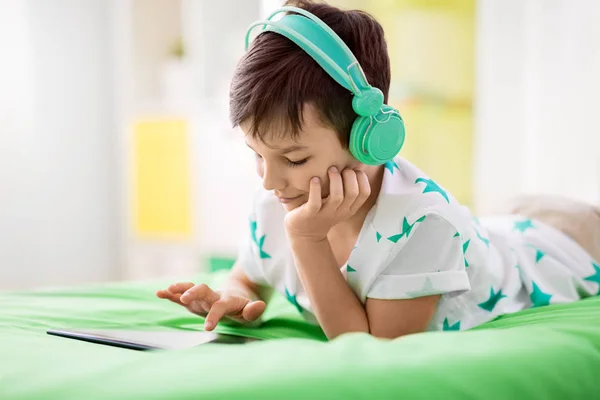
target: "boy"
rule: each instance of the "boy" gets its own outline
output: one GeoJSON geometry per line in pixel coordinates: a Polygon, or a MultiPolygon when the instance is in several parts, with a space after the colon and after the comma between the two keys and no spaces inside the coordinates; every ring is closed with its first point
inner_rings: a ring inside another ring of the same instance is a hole
{"type": "Polygon", "coordinates": [[[390,65],[382,27],[369,15],[359,11],[343,11],[325,4],[299,1],[289,3],[301,8],[287,14],[285,23],[267,23],[271,31],[260,34],[238,66],[230,90],[231,121],[243,130],[247,144],[256,154],[257,171],[265,187],[256,195],[247,240],[225,286],[216,292],[204,284],[178,283],[156,293],[206,318],[205,329],[212,330],[223,317],[242,323],[257,323],[272,290],[280,291],[306,318],[320,325],[329,339],[348,332],[366,332],[378,337],[392,338],[427,330],[465,330],[504,314],[531,307],[575,300],[600,293],[600,219],[593,207],[570,203],[562,210],[528,201],[514,211],[519,214],[479,222],[445,190],[413,165],[400,158],[376,158],[391,148],[396,155],[403,142],[404,127],[397,111],[385,105],[390,83],[390,65]],[[346,61],[343,49],[328,32],[329,27],[346,43],[358,62],[346,61]],[[578,235],[583,230],[568,231],[564,221],[578,219],[590,235],[578,235]],[[324,29],[312,16],[327,24],[324,29]],[[323,30],[319,37],[312,35],[319,29],[323,30]]]}

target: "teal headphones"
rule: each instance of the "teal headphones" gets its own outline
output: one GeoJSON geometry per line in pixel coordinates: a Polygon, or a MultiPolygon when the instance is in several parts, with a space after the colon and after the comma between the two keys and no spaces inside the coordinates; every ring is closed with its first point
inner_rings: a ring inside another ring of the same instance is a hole
{"type": "Polygon", "coordinates": [[[295,7],[282,7],[274,12],[265,20],[257,21],[249,26],[245,41],[247,51],[251,32],[256,26],[263,25],[262,32],[269,31],[281,34],[295,43],[316,61],[336,82],[353,93],[352,106],[358,116],[354,122],[350,133],[349,148],[354,157],[363,164],[380,165],[394,158],[403,146],[405,135],[404,123],[397,109],[383,104],[384,96],[380,89],[370,86],[363,71],[355,57],[347,46],[331,28],[316,16],[305,10],[295,7]],[[270,19],[283,12],[292,12],[297,14],[287,14],[275,22],[270,19]]]}

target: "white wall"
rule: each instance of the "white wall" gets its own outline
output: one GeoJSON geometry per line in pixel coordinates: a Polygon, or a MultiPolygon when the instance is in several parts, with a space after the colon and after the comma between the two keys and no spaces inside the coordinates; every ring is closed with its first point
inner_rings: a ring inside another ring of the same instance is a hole
{"type": "Polygon", "coordinates": [[[228,99],[229,85],[237,62],[244,52],[244,37],[247,27],[261,16],[261,2],[257,0],[240,2],[233,0],[215,2],[190,0],[183,2],[183,28],[193,72],[192,83],[196,89],[196,104],[192,107],[191,120],[193,125],[196,197],[198,201],[197,210],[198,244],[205,255],[235,255],[241,239],[248,227],[248,213],[254,191],[260,183],[255,171],[252,154],[246,147],[241,131],[231,129],[228,117],[228,99]]]}
{"type": "Polygon", "coordinates": [[[112,105],[113,84],[112,77],[108,2],[89,0],[0,1],[0,108],[4,113],[0,119],[0,289],[29,287],[39,285],[62,285],[112,279],[117,276],[118,229],[115,142],[115,124],[112,105]]]}
{"type": "Polygon", "coordinates": [[[600,204],[600,121],[597,117],[600,86],[600,2],[593,0],[479,0],[477,13],[476,122],[475,202],[480,212],[494,211],[505,200],[519,193],[535,193],[560,194],[600,204]]]}

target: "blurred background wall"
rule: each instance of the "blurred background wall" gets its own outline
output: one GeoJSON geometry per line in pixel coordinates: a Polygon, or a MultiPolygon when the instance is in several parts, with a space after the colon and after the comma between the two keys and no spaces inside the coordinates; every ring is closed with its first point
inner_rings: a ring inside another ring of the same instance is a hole
{"type": "Polygon", "coordinates": [[[121,244],[118,176],[120,172],[117,150],[117,129],[119,125],[114,104],[115,91],[110,3],[101,1],[13,1],[1,0],[0,5],[0,287],[23,287],[53,284],[65,284],[112,279],[119,274],[121,244]]]}
{"type": "MultiPolygon", "coordinates": [[[[197,271],[228,267],[246,227],[250,197],[260,181],[254,174],[254,161],[239,132],[228,124],[228,85],[234,68],[242,53],[246,26],[282,4],[277,0],[0,0],[0,290],[158,277],[188,277],[197,271]]],[[[480,214],[492,212],[518,193],[562,194],[600,204],[600,122],[596,119],[600,81],[600,2],[589,0],[381,0],[377,1],[333,0],[332,4],[345,8],[361,8],[373,14],[384,27],[392,61],[391,104],[399,108],[407,124],[407,142],[402,154],[453,192],[458,199],[480,214]]]]}

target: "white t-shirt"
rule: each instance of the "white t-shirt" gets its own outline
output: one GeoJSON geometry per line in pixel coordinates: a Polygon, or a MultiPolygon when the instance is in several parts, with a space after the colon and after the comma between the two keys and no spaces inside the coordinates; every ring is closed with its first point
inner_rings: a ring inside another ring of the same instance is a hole
{"type": "MultiPolygon", "coordinates": [[[[451,194],[406,160],[398,158],[386,164],[382,185],[377,201],[366,217],[355,247],[346,263],[340,271],[357,297],[364,304],[368,298],[385,299],[408,299],[437,294],[441,295],[436,312],[427,330],[464,330],[488,321],[500,315],[517,311],[535,305],[532,282],[525,280],[523,271],[535,268],[540,260],[536,260],[530,243],[504,225],[518,223],[518,216],[511,216],[491,223],[499,229],[487,229],[485,224],[472,216],[467,208],[459,204],[451,194]]],[[[257,284],[270,286],[282,294],[309,320],[316,323],[308,297],[298,277],[284,225],[285,211],[272,192],[260,189],[255,198],[248,238],[240,252],[239,261],[248,277],[257,284]]],[[[529,236],[542,232],[557,235],[557,231],[536,222],[539,230],[530,229],[529,236]]],[[[593,271],[591,265],[580,274],[591,294],[595,289],[593,281],[585,281],[585,276],[593,271]]],[[[554,241],[550,240],[546,252],[563,243],[566,237],[559,232],[554,241]]],[[[536,279],[537,288],[544,286],[544,292],[548,292],[552,280],[536,279]]],[[[571,270],[560,263],[557,268],[569,275],[571,270]]],[[[579,254],[579,265],[585,258],[585,251],[579,254]]],[[[544,261],[557,263],[555,259],[549,256],[544,261]]]]}

